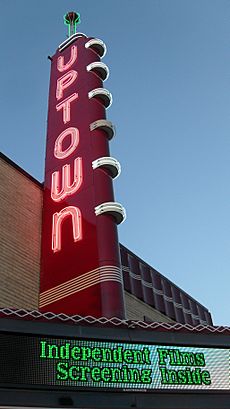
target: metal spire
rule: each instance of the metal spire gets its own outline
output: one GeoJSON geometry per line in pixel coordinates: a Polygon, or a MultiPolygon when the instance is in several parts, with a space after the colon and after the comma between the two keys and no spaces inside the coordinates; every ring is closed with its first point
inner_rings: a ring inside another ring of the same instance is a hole
{"type": "Polygon", "coordinates": [[[80,19],[80,14],[73,11],[71,12],[69,12],[64,15],[64,24],[68,26],[68,35],[69,37],[76,33],[77,29],[77,25],[80,24],[81,20],[80,19]]]}

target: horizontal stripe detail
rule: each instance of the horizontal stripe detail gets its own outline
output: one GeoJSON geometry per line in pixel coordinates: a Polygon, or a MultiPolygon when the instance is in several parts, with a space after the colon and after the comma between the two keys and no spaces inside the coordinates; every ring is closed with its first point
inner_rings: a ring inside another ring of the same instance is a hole
{"type": "Polygon", "coordinates": [[[144,280],[141,276],[131,272],[130,268],[126,266],[122,266],[122,268],[123,272],[127,272],[131,278],[137,280],[141,281],[141,284],[146,287],[152,289],[153,293],[162,297],[164,301],[171,302],[175,308],[180,309],[181,309],[184,314],[191,315],[192,319],[199,320],[202,325],[208,325],[207,321],[203,320],[197,315],[193,314],[191,310],[187,309],[181,304],[176,302],[173,298],[168,296],[164,294],[163,290],[156,289],[153,285],[153,284],[144,280]]]}
{"type": "Polygon", "coordinates": [[[114,282],[118,282],[122,284],[122,279],[121,268],[114,266],[104,266],[96,269],[83,274],[52,288],[41,293],[40,296],[39,309],[47,305],[78,292],[82,291],[88,288],[103,282],[113,281],[114,282]]]}

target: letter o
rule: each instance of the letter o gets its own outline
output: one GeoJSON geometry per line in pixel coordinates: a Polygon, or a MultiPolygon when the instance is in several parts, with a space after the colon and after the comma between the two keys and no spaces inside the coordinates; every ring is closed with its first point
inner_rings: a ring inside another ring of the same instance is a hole
{"type": "Polygon", "coordinates": [[[63,159],[67,157],[73,153],[77,147],[79,143],[79,131],[77,128],[71,127],[63,131],[57,138],[55,142],[54,151],[54,156],[59,159],[63,159]],[[64,140],[69,134],[71,137],[71,142],[67,149],[63,149],[62,145],[64,140]]]}

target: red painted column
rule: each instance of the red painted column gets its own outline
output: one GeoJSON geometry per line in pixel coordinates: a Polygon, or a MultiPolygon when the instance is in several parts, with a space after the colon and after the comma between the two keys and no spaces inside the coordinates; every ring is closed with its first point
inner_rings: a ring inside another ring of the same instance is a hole
{"type": "Polygon", "coordinates": [[[52,58],[49,100],[43,212],[42,233],[42,246],[40,288],[40,310],[73,315],[86,315],[125,318],[122,278],[117,226],[125,217],[125,211],[119,203],[114,202],[113,185],[113,177],[119,173],[119,163],[109,155],[109,140],[113,135],[113,126],[106,118],[106,107],[111,103],[111,94],[103,88],[103,81],[107,74],[107,67],[100,62],[104,46],[100,40],[90,39],[82,35],[74,35],[63,43],[52,58]]]}

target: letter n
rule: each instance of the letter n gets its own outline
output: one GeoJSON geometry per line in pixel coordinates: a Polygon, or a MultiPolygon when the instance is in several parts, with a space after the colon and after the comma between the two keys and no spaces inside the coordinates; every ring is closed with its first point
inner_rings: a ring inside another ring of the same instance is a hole
{"type": "Polygon", "coordinates": [[[61,227],[63,222],[67,217],[71,216],[72,222],[73,234],[73,238],[74,242],[76,242],[82,239],[82,218],[80,209],[74,206],[69,206],[65,208],[63,208],[58,214],[58,212],[53,215],[52,236],[52,248],[53,252],[56,252],[61,250],[61,227]]]}

